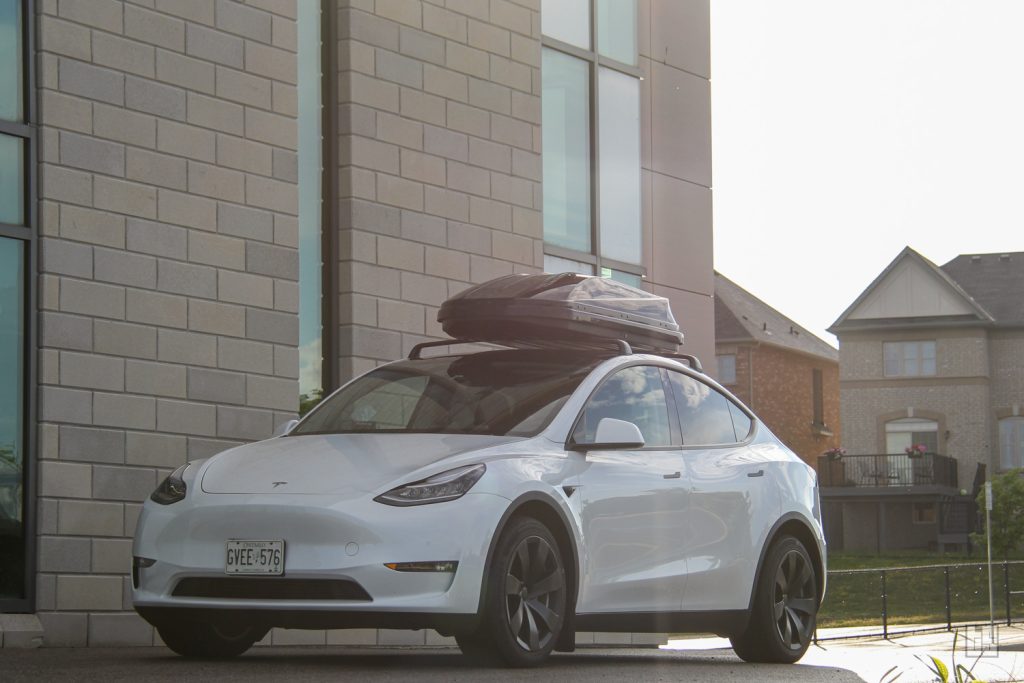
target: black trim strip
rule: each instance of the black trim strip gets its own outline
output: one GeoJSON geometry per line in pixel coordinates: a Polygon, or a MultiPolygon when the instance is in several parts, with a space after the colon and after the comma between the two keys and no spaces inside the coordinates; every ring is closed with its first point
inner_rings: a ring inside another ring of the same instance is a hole
{"type": "Polygon", "coordinates": [[[722,611],[595,613],[576,614],[575,628],[579,631],[654,633],[678,633],[682,632],[699,633],[713,633],[724,636],[741,634],[746,628],[750,617],[750,610],[724,610],[722,611]]]}

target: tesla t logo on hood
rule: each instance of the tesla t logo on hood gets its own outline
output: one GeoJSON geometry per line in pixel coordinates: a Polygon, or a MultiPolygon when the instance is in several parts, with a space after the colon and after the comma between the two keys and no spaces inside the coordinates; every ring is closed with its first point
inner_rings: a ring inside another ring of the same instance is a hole
{"type": "Polygon", "coordinates": [[[279,486],[284,485],[288,483],[287,481],[273,481],[272,484],[273,488],[277,488],[279,486]]]}

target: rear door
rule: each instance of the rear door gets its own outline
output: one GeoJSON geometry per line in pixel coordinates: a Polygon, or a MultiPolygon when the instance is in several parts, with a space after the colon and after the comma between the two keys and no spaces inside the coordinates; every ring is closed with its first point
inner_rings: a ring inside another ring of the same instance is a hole
{"type": "Polygon", "coordinates": [[[766,456],[745,444],[753,424],[751,418],[727,397],[709,384],[681,372],[669,371],[669,383],[675,399],[683,441],[682,458],[690,479],[689,511],[685,518],[684,532],[679,536],[687,546],[684,551],[688,572],[683,610],[746,609],[761,547],[770,528],[780,515],[780,498],[771,465],[766,456]]]}

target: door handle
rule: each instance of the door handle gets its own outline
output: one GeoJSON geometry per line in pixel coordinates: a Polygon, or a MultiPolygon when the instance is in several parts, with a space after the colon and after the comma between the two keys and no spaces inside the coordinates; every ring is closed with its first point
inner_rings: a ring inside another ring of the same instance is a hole
{"type": "Polygon", "coordinates": [[[677,471],[671,474],[664,474],[663,477],[665,479],[677,479],[681,478],[681,473],[677,471]]]}
{"type": "Polygon", "coordinates": [[[755,472],[749,472],[748,471],[747,476],[752,478],[761,477],[765,474],[763,469],[755,472]]]}

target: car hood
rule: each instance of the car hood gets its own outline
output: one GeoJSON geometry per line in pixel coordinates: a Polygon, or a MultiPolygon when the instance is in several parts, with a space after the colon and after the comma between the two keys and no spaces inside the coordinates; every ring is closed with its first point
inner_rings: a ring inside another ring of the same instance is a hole
{"type": "Polygon", "coordinates": [[[354,495],[374,491],[425,466],[458,454],[522,440],[516,437],[440,434],[340,434],[282,437],[245,445],[224,452],[213,457],[203,471],[201,487],[204,492],[230,494],[325,494],[354,495]]]}

